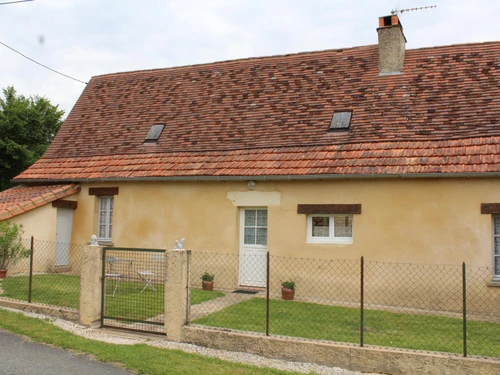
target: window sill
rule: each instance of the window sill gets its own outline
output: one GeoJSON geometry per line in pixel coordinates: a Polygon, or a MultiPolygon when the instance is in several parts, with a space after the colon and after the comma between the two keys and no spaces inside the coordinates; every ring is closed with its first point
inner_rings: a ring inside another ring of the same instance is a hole
{"type": "Polygon", "coordinates": [[[112,241],[98,240],[98,245],[101,246],[106,247],[110,247],[114,246],[114,243],[112,241]]]}
{"type": "Polygon", "coordinates": [[[500,280],[495,280],[491,282],[488,282],[487,285],[489,287],[496,287],[500,288],[500,280]]]}
{"type": "Polygon", "coordinates": [[[336,245],[348,245],[353,244],[353,240],[352,239],[340,240],[322,240],[312,239],[308,239],[307,242],[307,244],[317,244],[336,245]]]}

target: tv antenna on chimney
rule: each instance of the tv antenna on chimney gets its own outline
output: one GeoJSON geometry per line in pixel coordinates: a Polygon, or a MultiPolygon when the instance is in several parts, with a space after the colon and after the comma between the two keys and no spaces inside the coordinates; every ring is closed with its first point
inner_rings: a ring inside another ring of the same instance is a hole
{"type": "Polygon", "coordinates": [[[395,15],[399,13],[401,14],[405,12],[413,11],[424,10],[428,9],[437,8],[437,5],[433,5],[431,6],[427,6],[414,8],[402,9],[401,10],[397,9],[398,8],[392,10],[390,14],[395,15]]]}

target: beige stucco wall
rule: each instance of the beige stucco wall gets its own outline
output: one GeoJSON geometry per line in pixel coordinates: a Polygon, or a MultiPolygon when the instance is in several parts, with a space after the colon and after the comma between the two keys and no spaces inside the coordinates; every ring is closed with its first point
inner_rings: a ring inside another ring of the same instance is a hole
{"type": "MultiPolygon", "coordinates": [[[[30,247],[30,238],[34,237],[34,252],[33,271],[36,273],[54,272],[54,267],[57,215],[57,208],[52,207],[52,203],[49,203],[8,219],[9,222],[23,225],[23,241],[26,247],[30,247]]],[[[68,272],[79,273],[80,253],[78,246],[70,246],[70,262],[71,268],[63,270],[68,272]]],[[[29,272],[29,259],[23,259],[14,265],[9,267],[9,275],[26,274],[29,272]]],[[[78,198],[78,193],[64,199],[76,201],[78,198]]]]}
{"type": "MultiPolygon", "coordinates": [[[[269,205],[269,219],[268,248],[272,255],[333,259],[358,259],[363,254],[367,260],[402,262],[459,264],[463,261],[480,266],[491,266],[491,216],[480,214],[480,203],[500,201],[500,179],[443,179],[383,180],[350,180],[271,182],[256,182],[256,198],[250,201],[259,207],[258,192],[279,193],[280,204],[269,205]],[[361,203],[363,214],[354,216],[354,242],[348,245],[314,244],[306,243],[306,215],[297,214],[297,204],[322,204],[327,203],[361,203]]],[[[231,199],[233,192],[248,192],[247,182],[127,182],[119,183],[83,184],[79,199],[79,208],[75,211],[73,243],[88,242],[91,235],[97,231],[97,198],[88,194],[88,187],[120,186],[119,194],[115,198],[113,229],[114,246],[167,248],[172,247],[175,240],[186,236],[186,246],[196,251],[237,253],[239,248],[239,211],[231,199]]],[[[262,202],[269,202],[268,194],[263,196],[262,202]]]]}
{"type": "MultiPolygon", "coordinates": [[[[420,271],[396,270],[398,266],[370,263],[367,269],[367,303],[443,310],[459,313],[461,308],[461,276],[459,267],[464,260],[469,266],[492,266],[492,234],[491,215],[480,214],[480,203],[500,202],[500,179],[476,179],[393,179],[257,182],[255,190],[250,191],[245,182],[128,182],[83,184],[74,218],[73,243],[85,243],[97,230],[97,197],[88,194],[89,187],[119,187],[119,194],[115,197],[113,227],[113,245],[119,247],[172,248],[176,239],[186,237],[186,247],[194,251],[233,254],[225,256],[209,256],[198,262],[193,257],[191,285],[200,286],[199,276],[205,271],[216,274],[216,288],[231,289],[238,285],[239,207],[268,207],[268,249],[275,261],[271,281],[274,293],[278,295],[280,282],[290,278],[297,282],[296,298],[319,298],[356,303],[359,299],[359,263],[327,266],[325,262],[311,266],[311,262],[280,259],[275,257],[293,257],[311,259],[359,261],[362,254],[367,262],[380,262],[453,265],[451,269],[424,269],[420,271]],[[354,204],[362,204],[362,213],[353,217],[353,244],[307,244],[307,215],[297,213],[297,204],[354,204]],[[436,294],[435,285],[440,285],[444,294],[436,294]]],[[[492,272],[487,270],[478,276],[471,287],[481,291],[475,307],[471,301],[470,309],[479,313],[494,313],[500,300],[500,288],[487,287],[492,272]]]]}
{"type": "MultiPolygon", "coordinates": [[[[23,241],[26,247],[30,247],[30,237],[33,236],[36,241],[40,244],[41,251],[37,253],[36,262],[34,262],[34,272],[46,272],[53,263],[54,253],[54,246],[52,245],[55,240],[56,232],[56,210],[49,203],[9,219],[8,221],[19,225],[23,224],[23,241]]],[[[9,275],[24,275],[29,273],[29,259],[22,259],[14,265],[9,266],[9,275]]]]}
{"type": "Polygon", "coordinates": [[[56,231],[56,221],[57,209],[53,208],[51,204],[47,204],[11,218],[7,221],[18,224],[22,224],[24,232],[23,238],[30,238],[32,235],[36,240],[47,241],[55,241],[56,231]]]}

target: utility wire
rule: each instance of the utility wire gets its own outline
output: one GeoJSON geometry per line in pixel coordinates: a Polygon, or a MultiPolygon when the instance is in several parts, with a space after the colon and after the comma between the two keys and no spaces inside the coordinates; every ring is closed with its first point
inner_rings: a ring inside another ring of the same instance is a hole
{"type": "Polygon", "coordinates": [[[35,1],[33,0],[18,0],[18,1],[2,2],[1,1],[0,5],[5,5],[19,3],[28,2],[35,1]]]}
{"type": "Polygon", "coordinates": [[[53,72],[73,80],[84,84],[88,84],[88,82],[83,81],[62,73],[51,68],[45,65],[40,63],[29,57],[25,55],[11,47],[0,41],[0,44],[20,55],[29,60],[53,72]]]}

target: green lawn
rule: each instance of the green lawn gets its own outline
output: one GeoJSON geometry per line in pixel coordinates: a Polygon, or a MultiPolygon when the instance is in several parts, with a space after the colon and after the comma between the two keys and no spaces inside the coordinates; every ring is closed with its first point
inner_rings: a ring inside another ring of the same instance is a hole
{"type": "MultiPolygon", "coordinates": [[[[423,350],[461,353],[463,347],[462,338],[462,320],[439,316],[406,314],[375,310],[365,310],[364,344],[423,350]]],[[[360,309],[331,306],[293,301],[270,300],[270,334],[352,343],[360,343],[360,309]]],[[[191,322],[209,326],[259,332],[265,332],[266,312],[266,299],[254,298],[231,306],[220,311],[191,322]]],[[[500,357],[500,324],[474,321],[468,321],[468,354],[484,356],[500,357]]]]}
{"type": "MultiPolygon", "coordinates": [[[[462,353],[462,319],[425,315],[414,315],[375,310],[365,310],[364,344],[457,353],[462,353]]],[[[274,334],[324,340],[353,343],[359,343],[360,336],[359,325],[360,314],[359,309],[331,306],[293,301],[271,300],[270,332],[274,334]]],[[[119,292],[112,296],[114,285],[111,281],[106,287],[106,315],[116,317],[143,320],[163,313],[164,293],[163,285],[155,285],[157,292],[147,289],[141,294],[142,287],[138,283],[121,281],[119,292]]],[[[194,321],[194,323],[210,326],[260,332],[265,332],[265,299],[253,298],[194,321]]],[[[79,308],[79,277],[72,275],[34,275],[32,301],[66,307],[79,308]]],[[[500,357],[500,324],[474,321],[468,321],[468,354],[475,355],[500,357]]],[[[4,292],[1,296],[27,301],[28,291],[28,277],[7,277],[2,284],[4,292]]],[[[191,289],[191,304],[196,304],[223,296],[223,293],[191,289]]]]}
{"type": "MultiPolygon", "coordinates": [[[[144,284],[136,282],[121,282],[119,285],[119,291],[113,297],[114,281],[106,285],[105,311],[105,315],[116,318],[122,318],[144,320],[164,313],[164,285],[154,284],[155,291],[149,288],[142,291],[144,284]]],[[[213,292],[196,289],[191,289],[191,304],[194,305],[219,297],[224,296],[224,294],[219,292],[213,292]]]]}
{"type": "MultiPolygon", "coordinates": [[[[148,288],[141,293],[144,284],[137,282],[120,282],[118,291],[113,297],[114,281],[108,280],[105,290],[106,298],[106,314],[111,316],[124,317],[131,319],[146,319],[162,313],[164,306],[164,286],[155,284],[156,292],[148,288]]],[[[32,300],[34,302],[79,309],[80,277],[74,276],[57,274],[33,275],[32,300]]],[[[28,297],[28,277],[7,277],[2,283],[3,292],[0,296],[27,301],[28,297]]],[[[223,296],[223,293],[205,291],[197,289],[191,289],[191,304],[198,304],[208,300],[223,296]]]]}
{"type": "Polygon", "coordinates": [[[138,374],[151,375],[204,375],[208,374],[221,375],[290,375],[299,373],[294,373],[230,362],[194,354],[185,353],[179,350],[169,350],[148,346],[144,344],[136,345],[119,345],[104,343],[83,338],[63,330],[39,319],[26,317],[19,313],[13,313],[0,309],[0,328],[31,338],[35,342],[45,343],[78,353],[88,354],[100,361],[118,364],[129,370],[138,374]]]}
{"type": "MultiPolygon", "coordinates": [[[[32,298],[33,302],[49,304],[64,307],[79,308],[80,277],[75,276],[56,274],[48,274],[44,275],[33,275],[32,298]]],[[[8,277],[3,281],[2,286],[4,293],[0,295],[2,297],[7,297],[15,299],[27,301],[28,297],[29,278],[27,277],[8,277]]]]}

